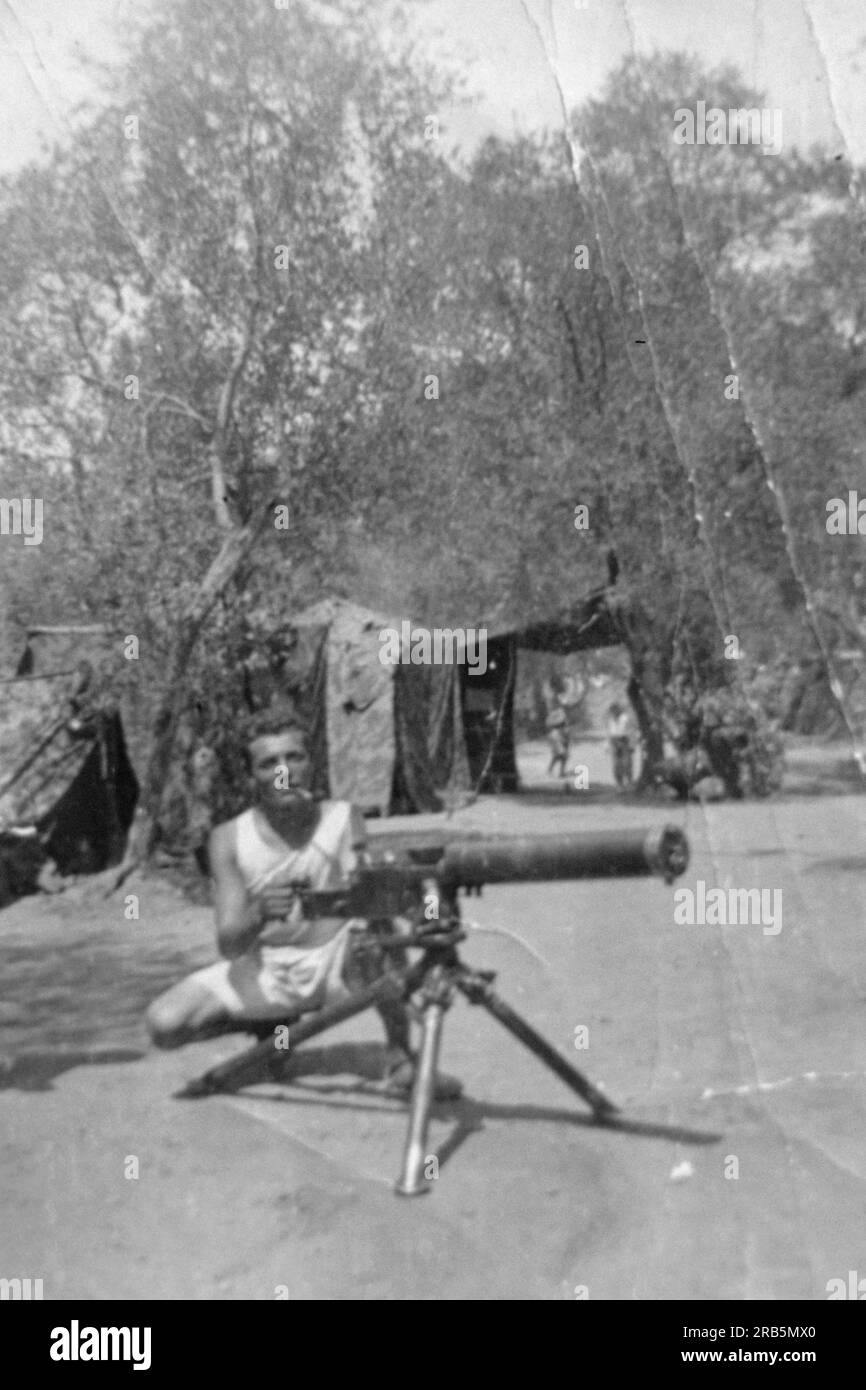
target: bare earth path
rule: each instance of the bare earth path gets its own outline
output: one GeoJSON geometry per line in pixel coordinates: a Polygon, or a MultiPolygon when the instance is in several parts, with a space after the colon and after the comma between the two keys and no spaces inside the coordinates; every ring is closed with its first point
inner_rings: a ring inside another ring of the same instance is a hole
{"type": "Polygon", "coordinates": [[[500,887],[466,903],[474,924],[465,956],[499,971],[498,988],[622,1106],[633,1128],[609,1132],[586,1125],[578,1102],[487,1016],[458,1000],[447,1019],[444,1065],[464,1078],[466,1099],[436,1111],[430,1140],[441,1170],[424,1199],[397,1199],[391,1192],[403,1142],[405,1111],[374,1094],[381,1038],[375,1016],[353,1021],[311,1049],[298,1084],[191,1102],[171,1099],[178,1085],[243,1043],[231,1037],[165,1055],[149,1051],[140,1019],[145,1003],[179,974],[213,957],[211,913],[184,902],[158,878],[128,885],[140,898],[140,920],[125,920],[123,898],[84,910],[66,899],[29,898],[0,914],[0,1163],[0,1277],[43,1278],[45,1298],[540,1299],[670,1298],[823,1299],[828,1280],[866,1271],[866,894],[866,819],[863,796],[789,796],[767,803],[650,807],[542,794],[482,801],[449,822],[491,834],[679,823],[692,841],[692,866],[679,885],[782,889],[783,926],[776,936],[757,926],[675,926],[672,889],[652,880],[500,887]],[[589,1047],[575,1051],[575,1029],[587,1027],[589,1047]]]}

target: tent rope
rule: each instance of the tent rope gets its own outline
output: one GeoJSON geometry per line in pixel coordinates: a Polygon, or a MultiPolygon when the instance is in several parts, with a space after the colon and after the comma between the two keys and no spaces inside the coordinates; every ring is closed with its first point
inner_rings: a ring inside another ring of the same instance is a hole
{"type": "Polygon", "coordinates": [[[34,750],[0,787],[0,796],[4,795],[34,763],[57,735],[67,722],[67,717],[64,715],[57,720],[34,750]]]}

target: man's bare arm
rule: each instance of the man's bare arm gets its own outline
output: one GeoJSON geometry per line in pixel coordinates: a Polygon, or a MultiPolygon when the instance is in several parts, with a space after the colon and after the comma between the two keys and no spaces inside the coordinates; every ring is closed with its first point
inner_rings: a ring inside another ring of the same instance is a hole
{"type": "Polygon", "coordinates": [[[215,828],[211,833],[209,844],[210,863],[213,875],[217,938],[219,949],[225,958],[232,959],[247,951],[260,934],[265,924],[263,905],[260,900],[251,898],[236,861],[232,828],[227,824],[215,828]]]}

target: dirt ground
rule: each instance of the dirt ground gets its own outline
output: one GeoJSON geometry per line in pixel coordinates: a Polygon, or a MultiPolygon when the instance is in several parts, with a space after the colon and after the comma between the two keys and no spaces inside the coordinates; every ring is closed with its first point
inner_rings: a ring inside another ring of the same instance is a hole
{"type": "MultiPolygon", "coordinates": [[[[423,1199],[393,1195],[405,1129],[405,1109],[375,1093],[382,1039],[375,1015],[353,1020],[298,1054],[297,1081],[193,1102],[172,1098],[183,1082],[245,1044],[233,1036],[166,1054],[150,1050],[140,1019],[147,1001],[185,972],[214,958],[212,916],[156,876],[125,885],[139,897],[139,920],[126,919],[123,896],[96,903],[44,897],[26,899],[0,914],[0,1163],[0,1277],[42,1278],[45,1299],[669,1299],[825,1299],[828,1280],[866,1269],[866,1068],[865,801],[846,771],[844,751],[797,747],[787,791],[770,802],[702,806],[628,803],[608,788],[604,745],[591,741],[571,753],[590,768],[591,790],[569,794],[544,780],[545,747],[522,749],[522,771],[531,789],[518,797],[486,798],[452,816],[447,827],[496,835],[679,824],[690,837],[693,862],[674,888],[652,879],[497,887],[467,901],[467,960],[496,969],[500,991],[623,1108],[623,1124],[611,1130],[592,1126],[581,1104],[488,1016],[459,999],[447,1017],[443,1066],[464,1079],[465,1098],[435,1110],[429,1145],[440,1166],[423,1199]],[[702,879],[708,886],[780,889],[783,927],[676,925],[673,893],[702,879]]],[[[443,817],[407,821],[413,832],[442,825],[443,817]]]]}

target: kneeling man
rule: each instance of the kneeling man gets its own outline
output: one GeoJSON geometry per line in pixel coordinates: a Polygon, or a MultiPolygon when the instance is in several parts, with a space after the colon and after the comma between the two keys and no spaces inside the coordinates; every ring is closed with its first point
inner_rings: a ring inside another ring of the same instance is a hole
{"type": "MultiPolygon", "coordinates": [[[[147,1026],[157,1046],[173,1047],[242,1025],[244,1021],[283,1020],[343,1000],[370,980],[353,958],[352,939],[364,922],[339,918],[304,919],[300,897],[290,884],[303,881],[311,890],[326,891],[344,887],[367,840],[362,815],[347,801],[315,802],[308,789],[311,770],[306,735],[291,711],[274,706],[252,717],[248,729],[248,754],[256,795],[255,805],[211,832],[209,854],[214,883],[217,941],[223,959],[190,975],[158,998],[147,1011],[147,1026]]],[[[385,1084],[388,1090],[404,1095],[412,1086],[415,1060],[410,1048],[409,1019],[405,1004],[399,1001],[379,1005],[387,1039],[385,1084]]],[[[436,1097],[444,1100],[460,1094],[460,1083],[441,1075],[437,1080],[436,1097]]]]}

